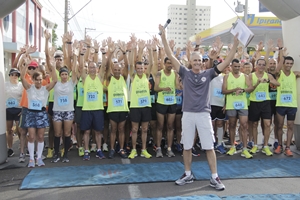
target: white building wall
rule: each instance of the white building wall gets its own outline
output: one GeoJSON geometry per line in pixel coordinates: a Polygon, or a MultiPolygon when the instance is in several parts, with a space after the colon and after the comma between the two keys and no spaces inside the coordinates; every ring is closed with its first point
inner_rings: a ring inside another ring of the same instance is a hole
{"type": "Polygon", "coordinates": [[[207,30],[206,29],[210,28],[210,22],[211,10],[210,6],[196,6],[196,0],[187,0],[187,5],[170,5],[168,8],[168,18],[171,19],[171,22],[167,28],[167,40],[174,40],[176,44],[176,47],[184,48],[190,36],[196,35],[199,31],[207,30]]]}

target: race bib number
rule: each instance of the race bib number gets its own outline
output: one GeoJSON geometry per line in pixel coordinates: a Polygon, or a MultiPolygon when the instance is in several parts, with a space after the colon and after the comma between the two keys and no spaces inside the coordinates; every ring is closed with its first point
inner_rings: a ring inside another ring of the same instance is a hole
{"type": "Polygon", "coordinates": [[[174,96],[164,96],[164,104],[174,104],[175,98],[174,96]]]}
{"type": "Polygon", "coordinates": [[[124,105],[123,98],[113,98],[113,105],[116,106],[123,106],[124,105]]]}
{"type": "Polygon", "coordinates": [[[151,103],[155,103],[155,95],[150,95],[151,99],[151,103]]]}
{"type": "Polygon", "coordinates": [[[103,93],[103,102],[107,103],[105,102],[107,102],[107,97],[106,93],[103,93]]]}
{"type": "Polygon", "coordinates": [[[176,96],[176,101],[177,105],[182,105],[182,96],[176,96]]]}
{"type": "Polygon", "coordinates": [[[16,99],[12,98],[8,98],[10,99],[7,99],[6,103],[6,107],[9,108],[17,107],[19,103],[16,99]]]}
{"type": "Polygon", "coordinates": [[[212,94],[216,97],[223,98],[224,95],[222,94],[222,90],[218,88],[214,88],[214,93],[212,94]]]}
{"type": "Polygon", "coordinates": [[[281,98],[280,98],[282,103],[291,103],[292,101],[292,94],[281,94],[281,98]]]}
{"type": "Polygon", "coordinates": [[[69,101],[68,96],[62,96],[58,98],[58,105],[61,106],[65,106],[69,104],[69,101]]]}
{"type": "Polygon", "coordinates": [[[234,109],[239,110],[244,108],[245,106],[243,101],[237,101],[233,103],[233,105],[234,109]]]}
{"type": "Polygon", "coordinates": [[[89,102],[93,102],[98,100],[98,93],[96,92],[87,92],[87,101],[89,102]]]}
{"type": "Polygon", "coordinates": [[[29,109],[36,110],[42,110],[42,102],[38,100],[31,100],[29,103],[29,109]]]}
{"type": "Polygon", "coordinates": [[[141,106],[148,106],[149,105],[149,101],[148,97],[140,97],[142,98],[138,98],[138,105],[141,106]]]}
{"type": "Polygon", "coordinates": [[[266,92],[256,92],[256,100],[263,101],[261,100],[266,100],[266,92]]]}
{"type": "Polygon", "coordinates": [[[84,96],[84,88],[80,88],[79,91],[79,96],[84,96]]]}
{"type": "Polygon", "coordinates": [[[276,100],[277,96],[277,92],[269,92],[270,100],[276,100]]]}

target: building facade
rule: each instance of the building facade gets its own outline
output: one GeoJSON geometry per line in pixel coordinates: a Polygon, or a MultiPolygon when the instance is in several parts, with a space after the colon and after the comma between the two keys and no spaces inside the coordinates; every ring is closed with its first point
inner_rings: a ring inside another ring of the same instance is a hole
{"type": "Polygon", "coordinates": [[[51,34],[53,28],[55,24],[46,18],[50,18],[50,15],[47,15],[47,12],[43,13],[42,17],[42,6],[38,0],[25,0],[27,1],[17,9],[8,15],[3,18],[0,22],[0,27],[2,32],[3,38],[4,62],[5,73],[7,79],[7,74],[11,67],[17,54],[24,45],[32,45],[37,47],[38,51],[32,54],[31,53],[31,57],[36,59],[40,62],[45,59],[44,48],[45,44],[44,35],[44,30],[48,28],[51,34]]]}
{"type": "Polygon", "coordinates": [[[190,37],[204,30],[210,28],[211,6],[196,6],[196,0],[186,0],[186,5],[170,5],[168,8],[168,19],[171,19],[171,22],[167,28],[168,33],[166,38],[169,40],[174,40],[176,44],[176,48],[177,47],[185,48],[186,44],[190,37]]]}

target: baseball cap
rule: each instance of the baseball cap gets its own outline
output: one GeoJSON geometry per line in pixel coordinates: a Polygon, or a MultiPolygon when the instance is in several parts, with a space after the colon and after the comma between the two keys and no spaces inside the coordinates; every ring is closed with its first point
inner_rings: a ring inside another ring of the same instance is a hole
{"type": "Polygon", "coordinates": [[[118,59],[117,58],[113,58],[112,61],[114,63],[118,63],[118,59]]]}
{"type": "Polygon", "coordinates": [[[63,52],[61,50],[57,50],[54,55],[54,58],[61,57],[63,57],[63,52]]]}
{"type": "Polygon", "coordinates": [[[38,63],[34,61],[30,61],[32,62],[27,66],[29,67],[33,67],[38,68],[38,63]]]}
{"type": "Polygon", "coordinates": [[[12,68],[9,73],[9,76],[14,73],[17,73],[19,77],[20,75],[20,71],[18,69],[14,68],[12,68]]]}

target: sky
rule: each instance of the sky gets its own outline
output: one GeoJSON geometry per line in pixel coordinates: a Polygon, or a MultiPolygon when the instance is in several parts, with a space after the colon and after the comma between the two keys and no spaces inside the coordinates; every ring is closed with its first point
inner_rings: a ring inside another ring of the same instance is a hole
{"type": "MultiPolygon", "coordinates": [[[[87,28],[87,35],[99,41],[111,36],[114,41],[120,40],[129,41],[130,34],[134,32],[137,38],[145,40],[151,39],[154,35],[158,35],[158,24],[164,24],[167,20],[168,6],[172,4],[177,5],[185,5],[187,0],[90,0],[69,0],[70,6],[70,10],[69,19],[78,11],[79,11],[68,23],[68,30],[74,32],[74,38],[79,40],[84,38],[85,28],[87,28]],[[80,11],[79,10],[88,3],[89,4],[80,11]],[[94,30],[88,30],[89,29],[96,29],[94,30]]],[[[237,0],[197,0],[196,2],[197,6],[211,6],[211,27],[212,27],[236,16],[236,15],[230,8],[234,10],[237,0]],[[225,3],[227,2],[230,6],[230,7],[225,3]]],[[[64,22],[63,18],[64,14],[64,0],[39,0],[43,7],[42,13],[47,14],[45,17],[53,22],[58,24],[57,33],[59,40],[64,31],[64,22]]],[[[258,0],[248,0],[248,13],[260,16],[273,16],[271,12],[263,13],[258,13],[258,0]]],[[[246,0],[240,0],[243,5],[246,0]]],[[[62,43],[58,40],[58,44],[62,43]]],[[[238,14],[243,16],[243,13],[238,14]]]]}

